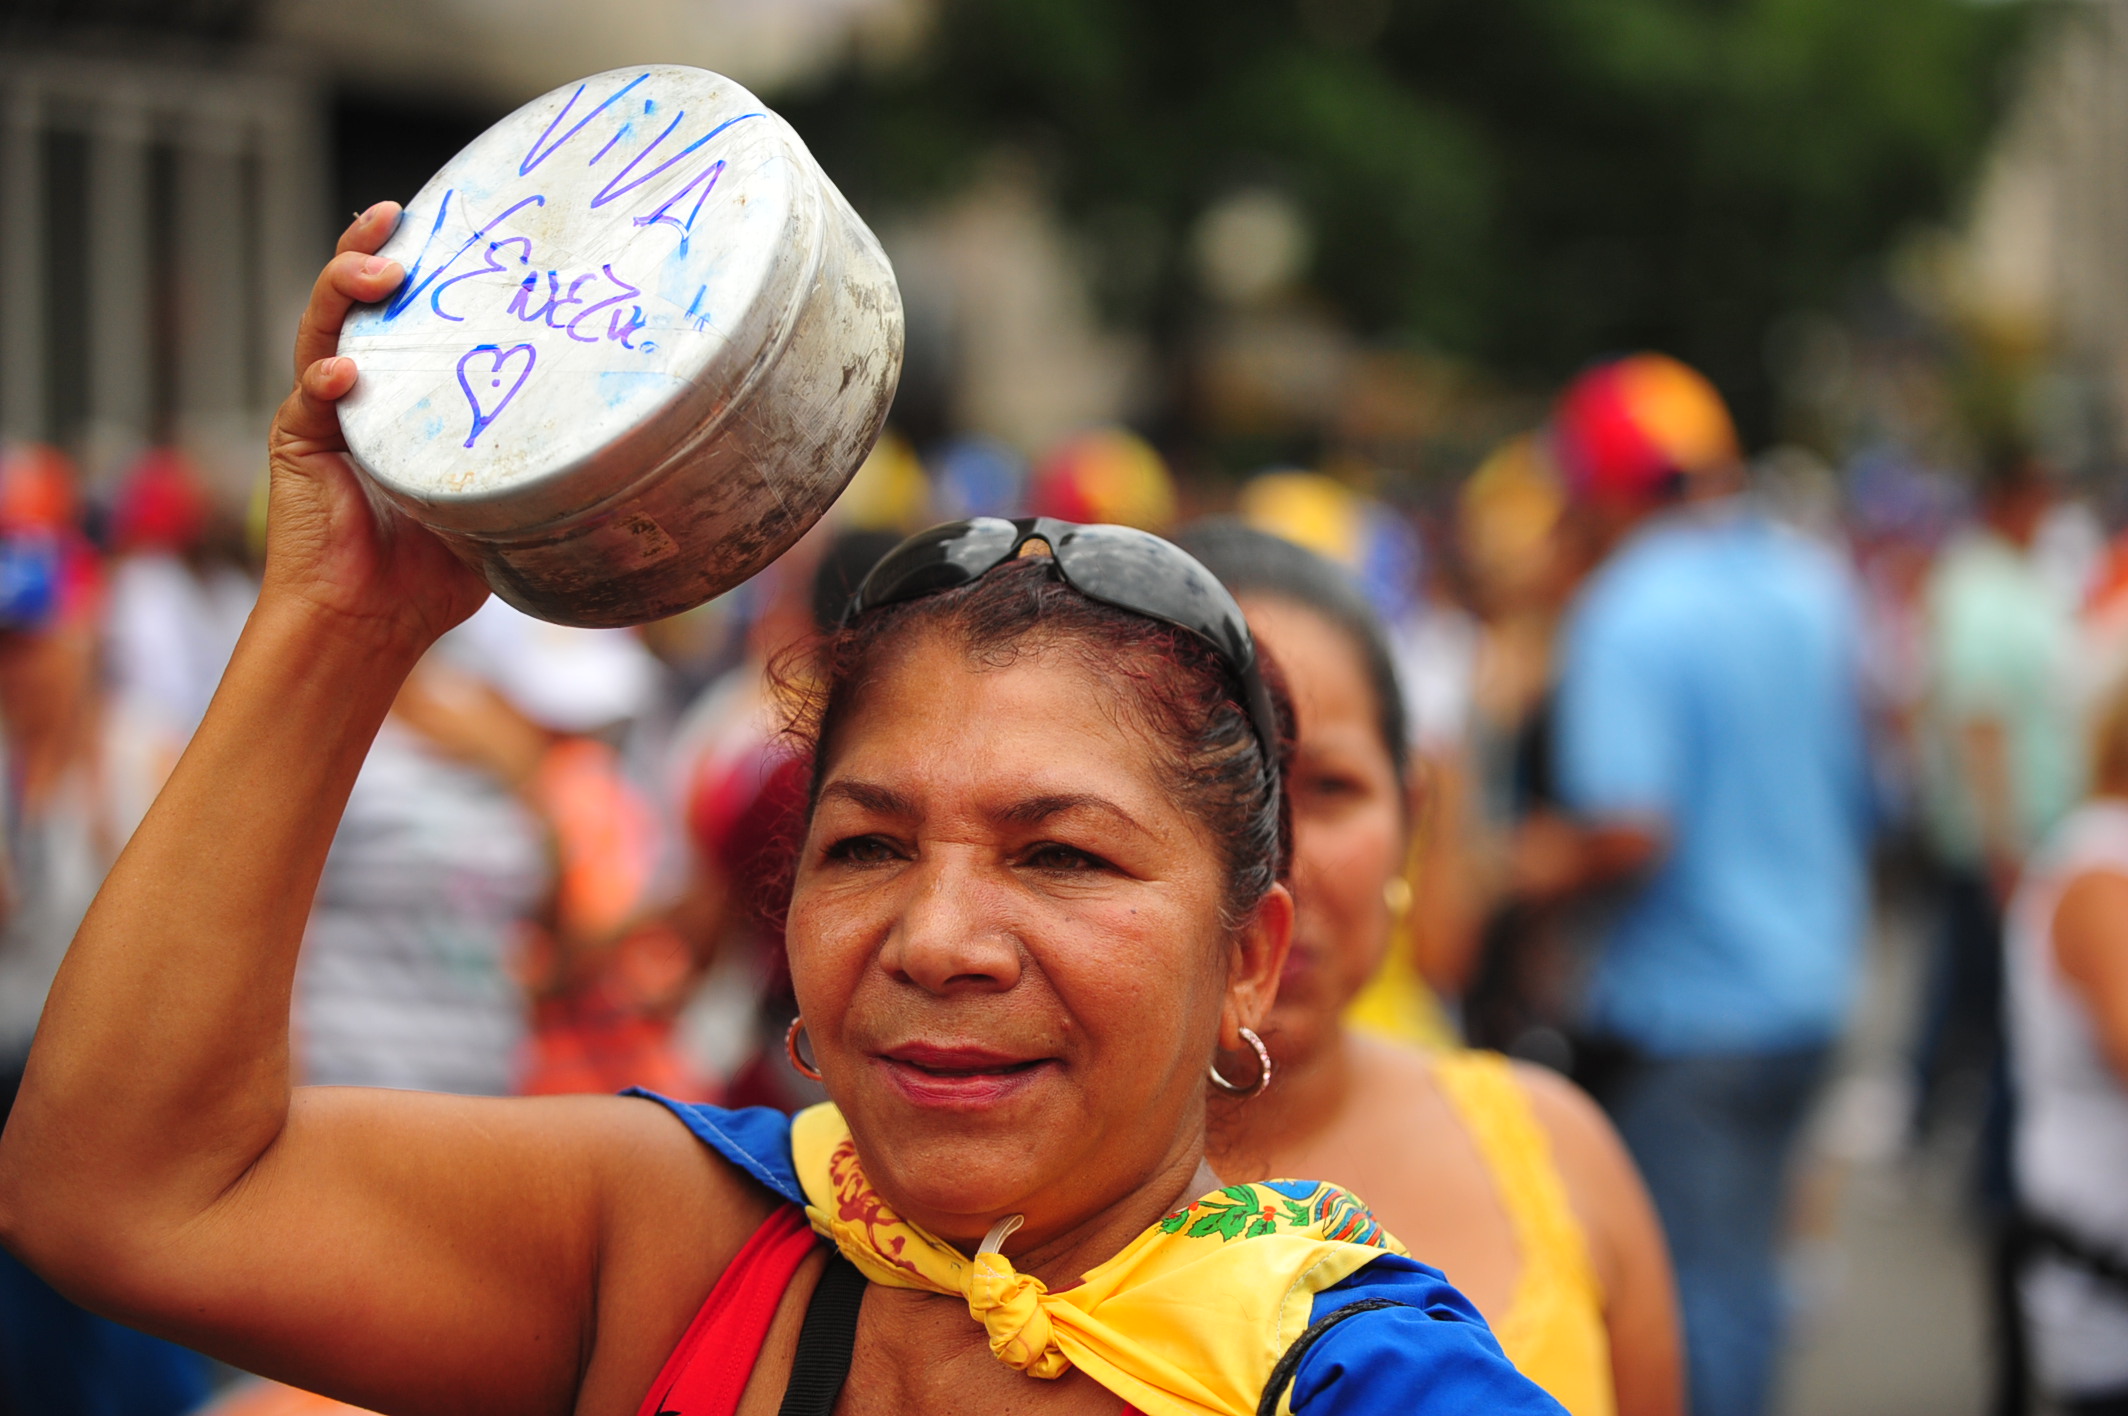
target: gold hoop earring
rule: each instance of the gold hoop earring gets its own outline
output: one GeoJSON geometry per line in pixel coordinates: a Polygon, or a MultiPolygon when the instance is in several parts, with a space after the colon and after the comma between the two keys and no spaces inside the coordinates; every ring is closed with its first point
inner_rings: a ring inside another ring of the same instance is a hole
{"type": "Polygon", "coordinates": [[[818,1082],[823,1080],[821,1072],[814,1066],[803,1060],[797,1046],[798,1037],[804,1026],[802,1016],[793,1019],[786,1033],[786,1050],[790,1063],[799,1074],[810,1080],[818,1082]]]}
{"type": "Polygon", "coordinates": [[[1401,875],[1390,877],[1383,887],[1383,902],[1393,920],[1400,921],[1408,915],[1414,902],[1414,892],[1409,880],[1401,875]]]}
{"type": "Polygon", "coordinates": [[[1251,1028],[1244,1026],[1239,1029],[1241,1039],[1255,1052],[1259,1067],[1259,1075],[1252,1086],[1235,1085],[1220,1074],[1215,1060],[1208,1064],[1208,1075],[1212,1084],[1227,1094],[1245,1098],[1259,1094],[1269,1086],[1273,1072],[1273,1063],[1267,1048],[1258,1034],[1251,1028]]]}

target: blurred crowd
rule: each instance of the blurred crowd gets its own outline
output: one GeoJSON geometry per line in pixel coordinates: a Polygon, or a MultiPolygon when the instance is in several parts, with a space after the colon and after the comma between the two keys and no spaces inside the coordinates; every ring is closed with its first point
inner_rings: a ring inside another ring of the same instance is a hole
{"type": "MultiPolygon", "coordinates": [[[[980,437],[917,449],[889,433],[825,523],[767,572],[711,605],[637,631],[562,629],[493,601],[431,651],[400,695],[356,785],[317,894],[293,1007],[304,1080],[492,1094],[620,1091],[793,1109],[821,1097],[785,1044],[796,1009],[782,964],[779,908],[805,789],[801,767],[780,751],[779,703],[803,686],[809,637],[838,621],[867,568],[906,533],[948,517],[1044,515],[1178,532],[1214,513],[1302,545],[1342,567],[1387,631],[1410,763],[1411,848],[1392,889],[1393,946],[1346,1013],[1353,1028],[1431,1047],[1487,1047],[1567,1073],[1603,1104],[1648,1183],[1677,1274],[1693,1408],[1709,1416],[1762,1412],[1777,1372],[1785,1307],[1777,1264],[1796,1142],[1847,1023],[1883,878],[1927,905],[1933,950],[1911,1040],[1910,1144],[1969,1119],[1979,1127],[1975,1214],[1993,1243],[2006,1410],[2028,1380],[2078,1411],[2128,1411],[2128,776],[2128,546],[2029,448],[2003,441],[1958,474],[1879,448],[1839,468],[1752,468],[1716,390],[1675,360],[1647,354],[1596,366],[1562,391],[1546,424],[1504,444],[1438,498],[1397,505],[1316,470],[1270,469],[1236,486],[1180,482],[1148,442],[1121,427],[1084,431],[1033,460],[980,437]]],[[[262,518],[230,515],[176,452],[151,451],[109,486],[85,487],[52,448],[12,447],[0,459],[0,714],[6,850],[0,857],[0,1084],[11,1098],[54,970],[101,880],[205,710],[251,603],[262,518]]],[[[81,1313],[1,1255],[0,1336],[15,1411],[190,1411],[215,1381],[200,1359],[81,1313]],[[112,1405],[82,1404],[84,1373],[131,1385],[112,1405]]]]}

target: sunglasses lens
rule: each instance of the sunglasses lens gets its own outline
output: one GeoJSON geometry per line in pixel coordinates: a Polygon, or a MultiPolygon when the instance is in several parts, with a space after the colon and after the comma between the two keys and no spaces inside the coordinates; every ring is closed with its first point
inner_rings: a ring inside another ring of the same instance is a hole
{"type": "Polygon", "coordinates": [[[1254,641],[1238,603],[1214,575],[1180,548],[1149,533],[1115,525],[1071,526],[1052,539],[1061,572],[1082,593],[1133,612],[1166,621],[1201,636],[1220,653],[1244,689],[1245,707],[1257,737],[1267,755],[1276,756],[1277,720],[1256,662],[1254,641]]]}
{"type": "Polygon", "coordinates": [[[1254,661],[1253,643],[1240,610],[1222,584],[1210,572],[1171,543],[1148,533],[1115,525],[1073,526],[1062,534],[1054,548],[1061,570],[1080,591],[1113,605],[1187,628],[1207,639],[1238,672],[1254,661]]]}
{"type": "Polygon", "coordinates": [[[964,585],[982,576],[1009,556],[1019,533],[1012,522],[992,516],[934,527],[911,537],[886,555],[865,578],[851,604],[850,614],[964,585]]]}

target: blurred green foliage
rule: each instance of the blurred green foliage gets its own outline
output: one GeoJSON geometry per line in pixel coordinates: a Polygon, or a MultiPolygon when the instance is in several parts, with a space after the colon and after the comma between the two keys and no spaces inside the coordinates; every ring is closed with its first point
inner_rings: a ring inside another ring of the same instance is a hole
{"type": "Polygon", "coordinates": [[[1939,0],[944,0],[931,37],[913,57],[886,69],[855,65],[821,89],[782,103],[840,183],[875,209],[945,194],[1000,145],[1032,154],[1078,230],[1094,243],[1111,313],[1162,334],[1188,324],[1187,231],[1204,206],[1238,185],[1273,184],[1299,200],[1316,233],[1312,284],[1363,332],[1462,354],[1514,379],[1553,379],[1605,351],[1661,347],[1701,364],[1738,399],[1747,424],[1764,422],[1766,330],[1788,311],[1831,303],[1905,228],[1950,214],[1995,115],[2028,13],[2026,4],[1939,0]]]}

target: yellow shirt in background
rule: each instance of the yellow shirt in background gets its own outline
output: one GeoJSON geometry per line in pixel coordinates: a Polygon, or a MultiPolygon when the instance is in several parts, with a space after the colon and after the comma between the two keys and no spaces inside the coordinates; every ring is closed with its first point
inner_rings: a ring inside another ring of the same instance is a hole
{"type": "Polygon", "coordinates": [[[1586,1235],[1572,1208],[1546,1134],[1507,1059],[1496,1053],[1464,1050],[1443,1053],[1434,1063],[1434,1076],[1479,1150],[1514,1230],[1522,1264],[1511,1303],[1504,1314],[1486,1316],[1501,1346],[1520,1371],[1551,1394],[1573,1416],[1615,1416],[1615,1392],[1601,1290],[1591,1262],[1586,1235]]]}

